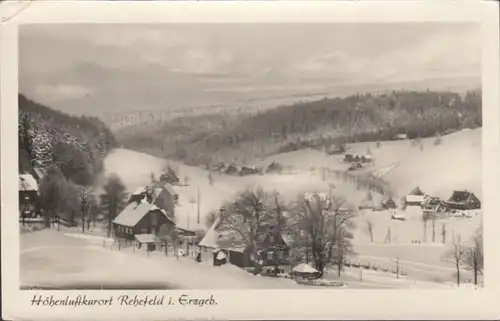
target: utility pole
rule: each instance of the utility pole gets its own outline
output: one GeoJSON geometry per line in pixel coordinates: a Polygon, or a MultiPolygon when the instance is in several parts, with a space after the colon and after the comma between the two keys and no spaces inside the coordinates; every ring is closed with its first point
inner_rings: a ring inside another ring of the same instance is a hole
{"type": "Polygon", "coordinates": [[[200,224],[200,192],[198,187],[197,192],[197,223],[200,224]]]}
{"type": "Polygon", "coordinates": [[[398,280],[399,278],[399,257],[397,257],[396,260],[396,274],[398,280]]]}

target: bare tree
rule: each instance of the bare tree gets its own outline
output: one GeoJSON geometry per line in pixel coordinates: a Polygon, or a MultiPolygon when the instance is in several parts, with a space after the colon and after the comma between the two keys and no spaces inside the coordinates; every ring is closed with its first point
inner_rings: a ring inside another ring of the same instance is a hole
{"type": "Polygon", "coordinates": [[[460,268],[464,261],[466,253],[466,247],[462,244],[460,236],[454,237],[452,245],[450,247],[443,255],[444,260],[451,262],[455,265],[456,270],[457,280],[456,278],[457,285],[460,285],[460,268]]]}
{"type": "Polygon", "coordinates": [[[107,216],[108,224],[107,233],[108,237],[111,237],[111,232],[112,222],[125,205],[126,197],[125,187],[122,182],[119,176],[115,173],[111,174],[106,183],[103,187],[105,193],[101,197],[101,203],[104,210],[107,216]]]}
{"type": "Polygon", "coordinates": [[[374,243],[373,242],[374,240],[373,233],[373,224],[372,220],[368,219],[366,221],[366,230],[370,238],[370,242],[374,243]]]}
{"type": "Polygon", "coordinates": [[[422,214],[421,219],[423,226],[423,242],[426,242],[427,240],[427,229],[428,215],[424,214],[422,214]]]}
{"type": "Polygon", "coordinates": [[[434,212],[432,215],[432,240],[433,244],[435,242],[436,232],[436,215],[434,212]]]}
{"type": "Polygon", "coordinates": [[[164,248],[166,257],[168,254],[168,247],[171,243],[174,253],[178,260],[178,252],[177,248],[179,240],[179,237],[176,229],[175,226],[166,224],[162,224],[159,229],[158,236],[161,241],[162,241],[164,248]]]}
{"type": "Polygon", "coordinates": [[[252,254],[252,260],[254,264],[254,273],[258,274],[260,267],[258,263],[260,260],[260,250],[258,240],[258,235],[261,231],[263,227],[271,221],[271,217],[268,204],[270,195],[258,186],[257,188],[248,188],[237,195],[235,199],[224,206],[226,210],[221,219],[220,230],[230,232],[233,238],[249,246],[252,254]]]}
{"type": "Polygon", "coordinates": [[[341,271],[345,255],[351,254],[349,238],[350,234],[345,232],[352,227],[353,210],[345,211],[341,210],[342,205],[345,205],[345,201],[337,197],[329,197],[326,200],[316,193],[308,197],[301,196],[290,208],[290,222],[291,228],[297,231],[302,231],[302,240],[307,241],[306,248],[311,254],[314,266],[322,275],[327,264],[330,263],[335,263],[341,271]],[[342,235],[338,235],[341,230],[342,235]]]}
{"type": "Polygon", "coordinates": [[[446,243],[446,224],[442,224],[442,229],[441,233],[442,237],[442,242],[443,244],[446,243]]]}
{"type": "Polygon", "coordinates": [[[85,233],[85,222],[86,218],[90,223],[89,213],[91,209],[92,203],[92,193],[91,188],[84,186],[80,186],[79,189],[77,199],[80,209],[81,219],[82,229],[82,233],[85,233]]]}
{"type": "Polygon", "coordinates": [[[467,266],[472,269],[474,277],[474,284],[477,285],[478,283],[478,274],[483,274],[484,264],[483,237],[482,228],[479,228],[476,232],[472,239],[471,245],[467,247],[465,254],[464,263],[467,266]]]}

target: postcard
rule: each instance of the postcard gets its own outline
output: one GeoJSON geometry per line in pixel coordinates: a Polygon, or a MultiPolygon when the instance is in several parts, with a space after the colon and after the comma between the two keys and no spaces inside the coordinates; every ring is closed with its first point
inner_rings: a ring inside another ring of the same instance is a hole
{"type": "Polygon", "coordinates": [[[339,2],[311,1],[160,2],[37,1],[2,11],[1,84],[2,286],[3,318],[15,320],[200,319],[488,319],[500,316],[500,264],[498,224],[500,125],[498,19],[495,2],[392,2],[373,1],[339,2]]]}

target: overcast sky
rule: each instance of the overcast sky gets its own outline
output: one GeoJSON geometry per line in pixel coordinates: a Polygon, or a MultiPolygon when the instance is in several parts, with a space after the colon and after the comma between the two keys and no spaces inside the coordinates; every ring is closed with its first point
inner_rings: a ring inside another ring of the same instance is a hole
{"type": "Polygon", "coordinates": [[[234,102],[252,98],[326,92],[335,93],[337,87],[348,87],[357,92],[372,85],[401,88],[416,83],[432,87],[458,84],[473,87],[479,86],[481,73],[480,30],[473,25],[461,24],[308,24],[145,25],[25,25],[20,28],[19,53],[20,91],[31,98],[55,108],[69,112],[153,109],[234,102]]]}

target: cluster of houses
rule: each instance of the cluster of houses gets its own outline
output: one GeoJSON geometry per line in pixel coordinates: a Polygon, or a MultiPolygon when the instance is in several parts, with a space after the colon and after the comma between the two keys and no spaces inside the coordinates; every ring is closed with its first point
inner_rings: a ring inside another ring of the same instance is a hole
{"type": "MultiPolygon", "coordinates": [[[[409,194],[402,198],[401,207],[404,209],[408,207],[420,207],[425,215],[437,215],[441,213],[446,215],[456,213],[462,213],[465,211],[481,209],[481,202],[477,196],[472,192],[465,190],[455,190],[447,200],[444,200],[438,197],[434,197],[426,193],[422,192],[420,188],[416,186],[409,194]]],[[[387,197],[378,204],[372,199],[365,198],[359,206],[359,209],[384,210],[389,210],[398,208],[398,206],[392,197],[387,197]]],[[[401,214],[394,214],[393,219],[404,220],[404,216],[401,214]]]]}
{"type": "Polygon", "coordinates": [[[426,212],[448,212],[472,210],[481,209],[481,202],[477,196],[474,193],[467,190],[454,190],[448,200],[443,200],[438,197],[434,197],[421,191],[419,187],[415,187],[404,199],[404,206],[419,206],[426,212]]]}
{"type": "Polygon", "coordinates": [[[261,175],[265,173],[278,173],[283,170],[283,166],[279,162],[274,161],[265,169],[255,166],[249,166],[247,165],[239,166],[234,163],[227,164],[221,162],[212,167],[212,171],[217,171],[229,175],[241,176],[256,175],[261,175]]]}

